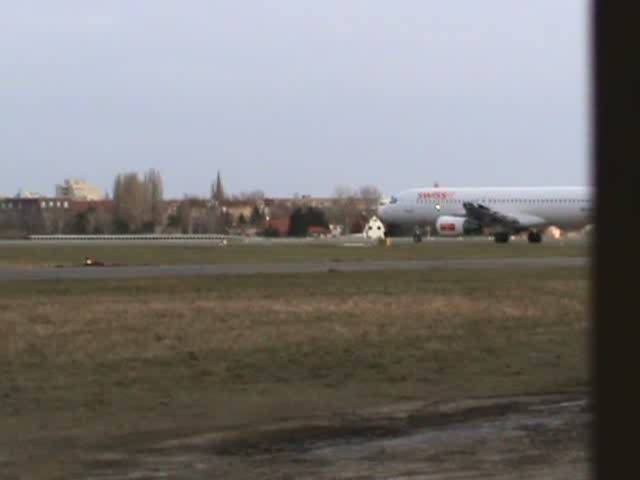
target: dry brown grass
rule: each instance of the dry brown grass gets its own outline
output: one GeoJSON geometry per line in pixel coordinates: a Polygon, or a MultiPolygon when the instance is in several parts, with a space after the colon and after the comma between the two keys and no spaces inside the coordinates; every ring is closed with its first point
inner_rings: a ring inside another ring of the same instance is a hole
{"type": "Polygon", "coordinates": [[[376,275],[353,273],[114,282],[37,282],[8,285],[0,302],[1,367],[0,444],[0,469],[10,472],[28,472],[30,478],[67,478],[89,450],[115,442],[138,446],[151,439],[282,418],[343,411],[400,400],[547,391],[580,388],[587,382],[586,353],[588,283],[583,269],[550,269],[541,271],[483,271],[392,272],[376,275]]]}
{"type": "MultiPolygon", "coordinates": [[[[496,320],[514,317],[519,323],[542,317],[545,311],[539,303],[509,298],[471,298],[459,295],[399,293],[388,299],[366,294],[339,302],[330,297],[308,298],[298,300],[222,298],[212,300],[195,295],[183,295],[178,299],[152,297],[143,299],[103,296],[97,301],[80,297],[67,297],[50,304],[22,300],[4,306],[5,314],[1,332],[8,343],[5,353],[12,362],[42,361],[51,364],[91,359],[144,358],[173,354],[176,350],[235,349],[251,349],[274,345],[287,345],[332,338],[354,341],[361,337],[373,338],[402,335],[408,330],[419,328],[445,335],[453,334],[470,321],[479,321],[490,316],[496,320]]],[[[556,299],[555,304],[562,303],[563,299],[556,299]]]]}

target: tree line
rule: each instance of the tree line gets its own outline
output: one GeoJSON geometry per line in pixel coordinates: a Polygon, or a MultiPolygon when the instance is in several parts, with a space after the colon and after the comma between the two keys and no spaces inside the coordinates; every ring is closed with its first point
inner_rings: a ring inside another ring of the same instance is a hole
{"type": "Polygon", "coordinates": [[[186,233],[228,233],[232,227],[261,227],[265,235],[274,236],[279,233],[265,224],[268,216],[289,219],[288,236],[305,236],[311,226],[328,228],[330,224],[341,225],[344,233],[361,232],[369,216],[374,214],[382,194],[375,186],[367,185],[356,188],[341,185],[335,188],[331,206],[324,208],[308,206],[297,206],[286,208],[276,205],[270,213],[257,207],[258,203],[264,203],[265,195],[262,189],[232,194],[226,192],[219,172],[211,187],[209,200],[187,195],[181,200],[175,212],[167,214],[163,209],[163,182],[159,172],[152,168],[141,177],[135,173],[119,174],[114,181],[113,196],[114,210],[113,231],[117,233],[149,233],[165,228],[186,233]],[[240,214],[236,219],[231,216],[224,206],[236,202],[256,203],[249,215],[240,214]]]}
{"type": "Polygon", "coordinates": [[[306,236],[310,227],[321,227],[328,230],[329,225],[339,225],[344,233],[361,232],[368,217],[374,213],[381,195],[377,188],[369,185],[356,188],[337,186],[330,202],[318,208],[306,202],[306,197],[295,196],[285,202],[270,202],[267,209],[266,196],[262,190],[253,190],[230,195],[224,187],[219,172],[211,187],[209,198],[186,196],[178,202],[165,202],[162,176],[158,170],[150,169],[141,175],[135,172],[120,173],[115,177],[112,192],[112,202],[90,202],[87,208],[74,214],[70,210],[58,209],[42,209],[38,217],[24,218],[20,221],[0,215],[0,230],[12,229],[14,224],[21,230],[31,233],[117,234],[138,233],[229,233],[233,231],[250,230],[257,234],[274,235],[283,233],[269,226],[269,219],[289,219],[289,229],[285,235],[296,236],[306,236]],[[253,204],[250,210],[241,204],[253,204]]]}

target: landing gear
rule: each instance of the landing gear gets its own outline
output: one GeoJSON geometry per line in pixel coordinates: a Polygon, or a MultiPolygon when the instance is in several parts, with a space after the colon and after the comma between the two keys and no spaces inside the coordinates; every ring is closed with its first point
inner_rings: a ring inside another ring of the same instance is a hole
{"type": "Polygon", "coordinates": [[[529,243],[541,243],[542,241],[542,234],[539,232],[534,231],[530,231],[527,238],[529,243]]]}
{"type": "Polygon", "coordinates": [[[508,243],[510,237],[509,233],[505,232],[498,232],[494,234],[494,237],[495,243],[508,243]]]}
{"type": "Polygon", "coordinates": [[[420,243],[422,240],[422,235],[419,233],[421,232],[416,231],[413,235],[413,239],[414,243],[420,243]]]}

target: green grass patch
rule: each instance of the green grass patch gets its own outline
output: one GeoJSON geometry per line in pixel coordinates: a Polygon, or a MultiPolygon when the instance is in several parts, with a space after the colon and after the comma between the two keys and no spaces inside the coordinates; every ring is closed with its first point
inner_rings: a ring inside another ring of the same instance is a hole
{"type": "Polygon", "coordinates": [[[86,257],[92,257],[109,264],[124,265],[161,265],[239,263],[288,263],[318,261],[335,261],[425,260],[433,259],[568,256],[586,256],[589,248],[581,243],[549,241],[541,245],[531,245],[518,241],[507,245],[496,245],[491,242],[467,241],[449,242],[424,242],[418,245],[402,244],[389,247],[378,246],[355,248],[329,244],[285,245],[236,245],[218,246],[196,245],[138,245],[106,244],[90,245],[85,244],[46,245],[0,244],[0,266],[36,267],[61,265],[65,266],[82,265],[86,257]]]}

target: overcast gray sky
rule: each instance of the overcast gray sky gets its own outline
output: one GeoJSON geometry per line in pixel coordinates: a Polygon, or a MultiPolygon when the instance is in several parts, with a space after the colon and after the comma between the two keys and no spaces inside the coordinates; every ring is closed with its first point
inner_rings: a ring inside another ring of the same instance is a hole
{"type": "Polygon", "coordinates": [[[0,5],[0,194],[13,195],[21,188],[52,195],[55,183],[67,177],[80,177],[110,191],[116,173],[157,168],[163,174],[166,196],[176,197],[188,193],[206,195],[219,168],[228,190],[235,192],[260,188],[273,197],[299,194],[330,195],[336,185],[376,184],[385,194],[438,181],[446,186],[590,184],[589,143],[589,59],[588,2],[579,0],[451,0],[251,0],[116,0],[93,2],[82,0],[14,0],[0,5]]]}

